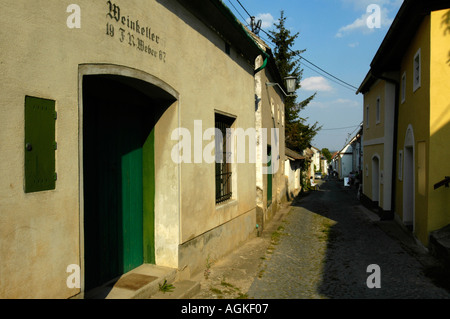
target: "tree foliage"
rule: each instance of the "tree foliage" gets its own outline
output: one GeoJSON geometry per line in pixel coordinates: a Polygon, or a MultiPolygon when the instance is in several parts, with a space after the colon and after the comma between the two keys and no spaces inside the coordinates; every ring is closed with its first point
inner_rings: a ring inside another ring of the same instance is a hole
{"type": "Polygon", "coordinates": [[[321,151],[323,155],[324,155],[328,162],[329,163],[330,163],[332,159],[332,155],[328,148],[323,148],[321,151]]]}
{"type": "MultiPolygon", "coordinates": [[[[315,98],[316,93],[297,104],[296,97],[286,97],[285,102],[285,121],[286,125],[285,129],[286,145],[289,148],[300,153],[305,149],[310,146],[313,139],[321,128],[317,122],[312,125],[306,124],[307,119],[300,117],[300,112],[315,98]]],[[[288,76],[295,76],[297,79],[297,91],[301,86],[301,80],[303,75],[303,71],[300,67],[299,55],[306,50],[291,50],[300,33],[292,35],[290,30],[286,28],[286,18],[281,10],[281,16],[278,23],[274,24],[276,30],[270,32],[272,40],[275,45],[274,52],[274,57],[282,79],[288,76]]]]}

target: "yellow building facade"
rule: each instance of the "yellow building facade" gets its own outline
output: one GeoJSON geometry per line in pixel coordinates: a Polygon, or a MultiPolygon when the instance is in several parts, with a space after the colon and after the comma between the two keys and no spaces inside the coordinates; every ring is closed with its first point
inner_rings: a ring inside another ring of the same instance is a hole
{"type": "Polygon", "coordinates": [[[434,185],[449,175],[450,165],[445,159],[449,155],[450,147],[448,141],[450,137],[450,83],[450,65],[448,59],[448,55],[450,51],[450,33],[448,29],[447,19],[450,14],[450,10],[445,9],[431,12],[424,19],[403,56],[400,71],[401,76],[399,108],[397,160],[398,180],[396,189],[397,197],[396,204],[398,213],[404,223],[409,226],[423,243],[427,244],[429,233],[450,223],[448,208],[450,201],[448,190],[444,188],[434,189],[434,185]]]}
{"type": "MultiPolygon", "coordinates": [[[[405,1],[374,58],[369,73],[358,91],[364,94],[365,111],[364,148],[364,160],[366,168],[364,186],[366,195],[375,192],[370,188],[375,185],[369,162],[373,154],[383,152],[392,158],[392,211],[395,218],[413,232],[424,245],[428,245],[430,232],[442,228],[450,223],[449,207],[450,203],[449,190],[445,187],[434,188],[450,173],[450,165],[447,160],[450,150],[448,141],[450,137],[450,58],[450,12],[448,4],[443,1],[418,2],[405,1]],[[369,108],[379,98],[382,111],[392,109],[393,127],[393,148],[377,146],[369,141],[386,141],[387,134],[372,131],[373,124],[368,119],[373,119],[375,110],[369,108]],[[382,93],[387,85],[392,86],[395,98],[389,107],[382,100],[388,100],[382,93]]],[[[382,163],[380,170],[386,171],[386,163],[382,163]]],[[[384,175],[384,187],[387,181],[384,175]]]]}
{"type": "Polygon", "coordinates": [[[392,178],[393,170],[392,166],[393,160],[392,155],[392,151],[394,139],[395,85],[384,79],[380,79],[368,74],[360,90],[364,95],[363,128],[363,162],[362,173],[363,177],[362,198],[371,205],[377,208],[381,217],[386,218],[392,213],[392,178]]]}

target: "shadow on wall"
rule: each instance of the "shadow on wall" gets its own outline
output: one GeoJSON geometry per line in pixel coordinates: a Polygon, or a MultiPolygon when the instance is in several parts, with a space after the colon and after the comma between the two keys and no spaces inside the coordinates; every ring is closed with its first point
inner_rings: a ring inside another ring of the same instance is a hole
{"type": "MultiPolygon", "coordinates": [[[[441,25],[444,29],[444,36],[446,35],[450,35],[450,10],[449,10],[443,15],[441,25]]],[[[446,62],[450,67],[450,50],[448,54],[448,59],[446,62]]]]}
{"type": "MultiPolygon", "coordinates": [[[[210,41],[210,43],[216,46],[220,50],[226,52],[226,41],[222,40],[221,37],[216,36],[213,31],[201,22],[200,23],[201,18],[196,17],[187,9],[177,1],[155,0],[162,6],[175,15],[187,25],[210,41]]],[[[253,75],[253,67],[249,66],[245,59],[237,58],[240,55],[238,54],[229,55],[235,63],[248,72],[253,75]]]]}
{"type": "MultiPolygon", "coordinates": [[[[448,141],[450,137],[450,103],[440,117],[444,119],[446,122],[440,129],[431,135],[430,140],[430,144],[433,143],[435,149],[437,149],[438,154],[430,154],[430,156],[437,156],[440,163],[439,168],[435,172],[434,176],[430,176],[430,184],[435,185],[445,179],[446,176],[450,176],[450,163],[446,160],[440,160],[448,158],[450,155],[450,150],[448,146],[448,141]]],[[[450,218],[448,215],[448,207],[450,203],[449,197],[450,195],[450,189],[446,187],[441,187],[430,191],[430,200],[435,222],[432,226],[434,228],[439,228],[450,224],[450,218]]]]}

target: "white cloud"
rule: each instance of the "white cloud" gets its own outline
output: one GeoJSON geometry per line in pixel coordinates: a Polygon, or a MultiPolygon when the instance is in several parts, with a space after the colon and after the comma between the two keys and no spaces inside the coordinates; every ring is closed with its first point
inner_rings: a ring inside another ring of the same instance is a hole
{"type": "Polygon", "coordinates": [[[334,109],[339,110],[345,108],[356,108],[360,107],[360,103],[358,101],[347,99],[338,98],[338,99],[333,100],[325,102],[315,101],[311,101],[308,105],[309,108],[328,109],[334,109]]]}
{"type": "MultiPolygon", "coordinates": [[[[277,22],[277,20],[269,13],[259,13],[259,14],[255,16],[255,22],[256,22],[261,19],[262,23],[261,27],[264,29],[269,29],[273,27],[273,24],[277,22]]],[[[247,19],[247,23],[250,24],[250,19],[251,18],[247,19]]]]}
{"type": "Polygon", "coordinates": [[[358,107],[360,106],[359,102],[355,101],[356,100],[344,99],[338,99],[333,102],[336,104],[337,104],[350,107],[358,107]]]}
{"type": "Polygon", "coordinates": [[[332,87],[331,87],[328,82],[325,78],[318,76],[316,77],[311,77],[304,79],[301,83],[302,90],[303,89],[309,91],[332,91],[332,87]]]}
{"type": "Polygon", "coordinates": [[[348,25],[341,27],[336,35],[336,37],[340,38],[344,36],[345,33],[348,33],[353,31],[359,29],[363,30],[367,28],[369,30],[370,30],[367,26],[366,21],[369,14],[364,14],[362,17],[357,19],[352,23],[348,25]]]}
{"type": "Polygon", "coordinates": [[[349,43],[348,46],[352,48],[354,48],[358,46],[359,46],[359,42],[355,42],[353,43],[349,43]]]}
{"type": "Polygon", "coordinates": [[[374,11],[366,12],[370,5],[374,4],[379,6],[380,10],[380,20],[381,28],[386,28],[390,26],[393,20],[393,19],[389,17],[394,8],[397,9],[401,4],[404,0],[366,0],[362,1],[348,0],[342,0],[346,3],[353,3],[354,6],[359,9],[363,9],[364,13],[358,18],[351,23],[340,28],[337,33],[336,37],[340,38],[352,32],[359,31],[365,34],[371,33],[377,29],[372,27],[368,26],[368,20],[374,13],[374,11]]]}

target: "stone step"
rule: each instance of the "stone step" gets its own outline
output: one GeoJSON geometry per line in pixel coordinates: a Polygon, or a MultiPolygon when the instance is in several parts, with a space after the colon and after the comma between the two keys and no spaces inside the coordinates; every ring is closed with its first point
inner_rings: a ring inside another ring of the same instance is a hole
{"type": "Polygon", "coordinates": [[[147,299],[159,292],[159,287],[166,279],[168,284],[172,284],[177,279],[177,269],[170,268],[147,264],[144,264],[96,289],[91,291],[78,298],[91,299],[147,299]]]}

